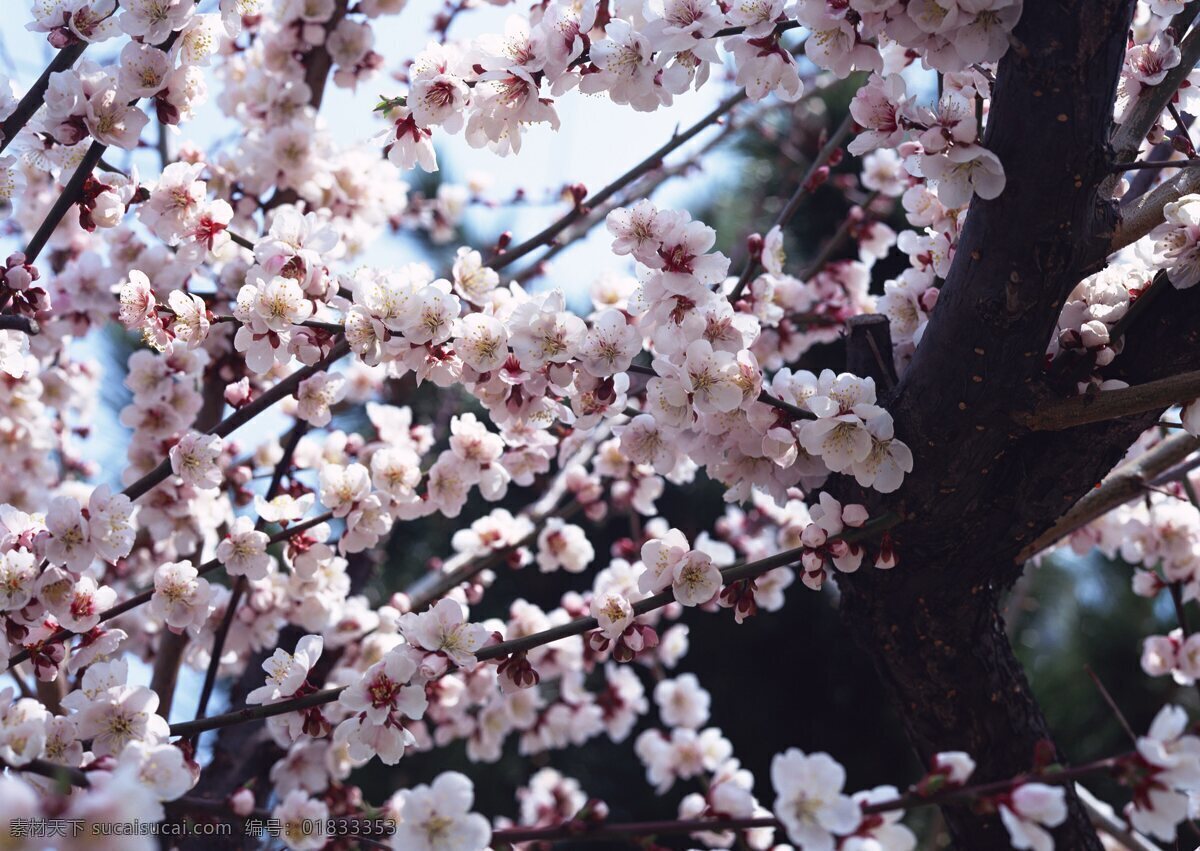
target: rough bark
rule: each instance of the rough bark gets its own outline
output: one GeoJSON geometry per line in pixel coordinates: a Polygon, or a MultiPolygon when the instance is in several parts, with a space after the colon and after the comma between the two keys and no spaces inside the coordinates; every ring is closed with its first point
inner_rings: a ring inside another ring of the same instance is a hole
{"type": "MultiPolygon", "coordinates": [[[[914,470],[899,493],[880,499],[838,483],[841,492],[902,513],[905,521],[892,532],[901,563],[894,572],[862,571],[841,580],[843,617],[869,650],[903,717],[908,736],[923,760],[943,750],[968,750],[978,762],[977,779],[994,780],[1032,769],[1035,748],[1052,736],[1005,635],[998,603],[1020,570],[1015,558],[1024,543],[1050,525],[1111,467],[1153,415],[1056,434],[1030,434],[1014,424],[1008,413],[1054,391],[1044,386],[1044,354],[1065,297],[1081,279],[1103,267],[1118,211],[1104,189],[1109,170],[1112,106],[1133,5],[1129,0],[1047,0],[1026,5],[1010,51],[1000,65],[984,144],[1003,162],[1008,183],[999,199],[974,201],[928,330],[895,391],[884,396],[899,435],[914,450],[914,470]]],[[[959,807],[944,811],[956,847],[978,851],[1011,847],[999,818],[959,807]]],[[[1101,847],[1083,809],[1071,793],[1069,819],[1055,831],[1057,847],[1098,851],[1101,847]]]]}

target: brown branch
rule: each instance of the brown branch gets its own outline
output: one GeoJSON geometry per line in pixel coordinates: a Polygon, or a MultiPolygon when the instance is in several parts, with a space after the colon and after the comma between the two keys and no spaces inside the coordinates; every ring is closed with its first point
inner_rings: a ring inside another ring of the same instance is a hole
{"type": "Polygon", "coordinates": [[[1111,243],[1110,250],[1115,252],[1135,242],[1148,234],[1164,220],[1164,206],[1200,189],[1200,167],[1191,167],[1184,169],[1150,191],[1138,197],[1122,211],[1122,218],[1111,243]]]}
{"type": "MultiPolygon", "coordinates": [[[[245,575],[240,575],[234,582],[222,620],[214,637],[209,663],[198,702],[195,719],[203,718],[215,686],[224,646],[240,601],[246,590],[247,580],[245,575]]],[[[268,501],[279,495],[283,478],[290,470],[295,452],[301,439],[308,429],[307,422],[297,421],[286,438],[281,456],[274,469],[265,497],[268,501]]],[[[260,532],[267,523],[260,517],[254,527],[260,532]]],[[[193,739],[193,748],[197,742],[193,739]]]]}
{"type": "MultiPolygon", "coordinates": [[[[151,586],[141,591],[124,601],[101,613],[99,622],[104,623],[128,612],[150,601],[155,589],[151,586]]],[[[270,537],[269,544],[277,544],[320,524],[328,522],[333,516],[330,511],[286,528],[270,537]]],[[[40,644],[45,647],[69,639],[75,635],[71,630],[60,629],[40,644]]],[[[11,671],[18,665],[29,659],[31,653],[29,649],[23,649],[10,657],[7,670],[11,671]]],[[[197,568],[197,576],[203,576],[221,567],[221,563],[215,557],[197,568]]]]}
{"type": "Polygon", "coordinates": [[[546,263],[570,246],[587,235],[598,224],[604,221],[608,213],[620,206],[631,203],[636,199],[649,198],[667,181],[700,166],[700,162],[704,156],[733,135],[733,131],[744,123],[731,116],[720,132],[707,142],[692,156],[674,165],[651,171],[629,187],[629,192],[619,197],[611,197],[601,205],[590,205],[587,213],[579,224],[568,232],[565,237],[552,239],[544,253],[534,259],[524,268],[512,275],[512,281],[523,284],[543,274],[546,263]]]}
{"type": "MultiPolygon", "coordinates": [[[[551,842],[556,840],[591,841],[615,838],[714,831],[741,830],[766,827],[783,829],[783,823],[772,817],[765,816],[743,819],[695,819],[589,825],[585,822],[575,821],[544,827],[519,827],[496,829],[492,834],[492,842],[513,843],[538,841],[551,842]]],[[[869,815],[949,804],[965,804],[1006,794],[1022,784],[1033,781],[1049,785],[1072,784],[1080,778],[1111,770],[1133,754],[1127,753],[1045,773],[1022,774],[996,781],[946,789],[930,794],[912,790],[890,799],[861,805],[862,814],[869,815]]]]}
{"type": "Polygon", "coordinates": [[[1094,489],[1086,494],[1049,529],[1038,537],[1019,553],[1015,560],[1022,563],[1112,510],[1143,495],[1146,485],[1181,462],[1200,447],[1200,439],[1186,434],[1178,434],[1166,439],[1152,449],[1118,466],[1094,489]]]}
{"type": "Polygon", "coordinates": [[[37,80],[21,99],[11,115],[0,124],[0,152],[4,151],[21,130],[43,105],[51,75],[70,69],[81,56],[88,46],[87,42],[81,41],[59,49],[37,80]]]}
{"type": "Polygon", "coordinates": [[[29,773],[55,780],[68,786],[76,786],[82,788],[90,787],[90,783],[85,772],[80,769],[55,763],[42,759],[35,759],[27,763],[18,766],[7,764],[0,760],[0,768],[8,770],[29,773]]]}
{"type": "Polygon", "coordinates": [[[1089,424],[1131,416],[1187,402],[1200,396],[1200,371],[1185,373],[1126,388],[1100,391],[1041,403],[1034,411],[1019,411],[1012,415],[1015,421],[1034,431],[1059,431],[1089,424]]]}
{"type": "Polygon", "coordinates": [[[890,335],[890,320],[881,314],[864,314],[850,318],[847,322],[846,350],[848,371],[857,375],[871,378],[889,392],[897,382],[892,343],[890,335]]]}
{"type": "MultiPolygon", "coordinates": [[[[1200,59],[1200,31],[1191,31],[1179,44],[1181,55],[1180,63],[1168,71],[1162,82],[1155,86],[1144,89],[1121,123],[1113,140],[1113,147],[1119,160],[1136,153],[1145,137],[1200,59]]],[[[1200,9],[1196,4],[1191,4],[1175,16],[1171,24],[1182,34],[1195,18],[1200,9]]]]}
{"type": "Polygon", "coordinates": [[[158,641],[149,688],[159,696],[159,703],[156,713],[164,719],[169,718],[175,694],[178,677],[184,651],[189,641],[189,636],[186,631],[178,632],[173,631],[164,624],[158,641]]]}
{"type": "MultiPolygon", "coordinates": [[[[106,151],[108,146],[94,139],[79,165],[61,194],[57,198],[24,250],[26,262],[32,264],[36,259],[68,211],[81,197],[84,186],[106,151]]],[[[179,36],[180,31],[174,31],[156,48],[169,53],[179,36]]],[[[138,98],[130,102],[130,106],[135,106],[138,102],[138,98]]]]}
{"type": "Polygon", "coordinates": [[[37,321],[29,317],[13,315],[0,315],[0,330],[16,330],[32,336],[40,333],[40,326],[37,321]]]}
{"type": "Polygon", "coordinates": [[[546,513],[523,538],[509,546],[468,560],[454,568],[429,574],[417,582],[407,593],[410,599],[409,611],[420,612],[458,586],[469,581],[483,571],[502,565],[509,557],[520,549],[533,543],[548,519],[552,517],[570,518],[584,509],[582,504],[573,499],[560,508],[546,513]]]}
{"type": "MultiPolygon", "coordinates": [[[[851,216],[847,215],[840,225],[838,229],[822,247],[817,255],[800,276],[802,280],[806,280],[819,273],[832,256],[838,249],[849,233],[855,221],[851,216]]],[[[871,192],[859,206],[865,212],[869,211],[871,207],[881,195],[879,189],[871,192]]]]}
{"type": "Polygon", "coordinates": [[[1134,830],[1113,814],[1111,807],[1099,799],[1080,783],[1075,782],[1074,789],[1093,824],[1100,830],[1109,835],[1128,851],[1163,851],[1159,847],[1134,830]]]}
{"type": "Polygon", "coordinates": [[[59,195],[36,231],[27,244],[24,252],[26,262],[31,264],[35,262],[48,241],[69,210],[81,198],[84,185],[107,149],[106,145],[98,141],[93,141],[65,187],[59,195]]]}
{"type": "Polygon", "coordinates": [[[1200,158],[1188,158],[1177,160],[1147,160],[1116,164],[1112,168],[1114,173],[1121,174],[1130,171],[1150,169],[1186,168],[1200,165],[1200,158]]]}

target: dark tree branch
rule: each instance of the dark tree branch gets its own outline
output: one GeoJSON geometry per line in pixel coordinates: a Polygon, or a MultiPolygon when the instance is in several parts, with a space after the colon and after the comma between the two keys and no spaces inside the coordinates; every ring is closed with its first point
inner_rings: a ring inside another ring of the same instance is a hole
{"type": "Polygon", "coordinates": [[[1016,561],[1021,562],[1036,555],[1070,534],[1112,510],[1144,494],[1146,486],[1177,465],[1200,447],[1200,439],[1186,434],[1178,434],[1164,441],[1153,449],[1123,464],[1112,471],[1097,488],[1090,490],[1072,508],[1018,554],[1016,561]]]}
{"type": "Polygon", "coordinates": [[[37,321],[29,317],[13,315],[0,315],[0,330],[13,330],[20,331],[28,335],[36,335],[40,333],[40,327],[37,321]]]}
{"type": "Polygon", "coordinates": [[[665,157],[689,141],[706,128],[718,122],[727,113],[748,98],[743,89],[721,102],[713,110],[682,133],[678,133],[639,163],[595,194],[584,197],[569,211],[538,233],[516,246],[505,250],[485,264],[496,270],[502,269],[541,246],[548,245],[563,231],[587,215],[589,210],[600,206],[635,180],[661,166],[665,157]]]}
{"type": "Polygon", "coordinates": [[[38,79],[23,96],[12,114],[0,124],[0,152],[4,151],[20,131],[40,108],[43,104],[51,75],[71,68],[84,52],[88,43],[81,41],[58,50],[38,79]]]}
{"type": "Polygon", "coordinates": [[[1188,372],[1126,388],[1102,391],[1040,403],[1035,410],[1017,412],[1013,418],[1032,430],[1055,431],[1144,413],[1150,411],[1159,411],[1176,404],[1186,403],[1200,396],[1200,372],[1188,372]]]}
{"type": "MultiPolygon", "coordinates": [[[[315,364],[297,370],[277,383],[251,402],[235,411],[207,432],[221,437],[227,436],[265,410],[295,392],[301,382],[314,375],[327,369],[335,362],[349,353],[349,345],[343,340],[336,344],[327,356],[315,364]]],[[[163,460],[157,467],[126,488],[121,492],[132,500],[139,498],[171,475],[171,464],[169,458],[163,460]]]]}

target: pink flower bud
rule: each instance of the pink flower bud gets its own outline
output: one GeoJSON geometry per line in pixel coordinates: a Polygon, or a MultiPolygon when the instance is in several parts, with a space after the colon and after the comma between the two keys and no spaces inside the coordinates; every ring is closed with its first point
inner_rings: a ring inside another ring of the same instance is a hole
{"type": "Polygon", "coordinates": [[[845,525],[856,528],[863,526],[869,518],[868,512],[864,506],[860,504],[851,504],[844,507],[842,513],[842,518],[845,525]]]}
{"type": "Polygon", "coordinates": [[[229,803],[234,813],[241,817],[248,817],[253,811],[255,803],[255,798],[253,793],[248,788],[241,788],[230,796],[229,803]]]}
{"type": "Polygon", "coordinates": [[[239,381],[227,386],[224,392],[224,398],[226,402],[234,408],[238,408],[247,403],[250,399],[251,392],[248,378],[244,377],[239,381]]]}

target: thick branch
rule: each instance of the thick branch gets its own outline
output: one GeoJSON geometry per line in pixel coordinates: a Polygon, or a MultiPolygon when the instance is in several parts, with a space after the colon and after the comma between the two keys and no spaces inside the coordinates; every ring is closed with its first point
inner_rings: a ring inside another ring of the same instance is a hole
{"type": "MultiPolygon", "coordinates": [[[[1176,92],[1200,59],[1200,30],[1194,30],[1187,35],[1179,45],[1182,56],[1179,64],[1170,70],[1158,85],[1144,89],[1135,104],[1128,112],[1113,140],[1113,144],[1118,161],[1129,159],[1140,147],[1145,137],[1171,101],[1176,92]]],[[[1193,4],[1175,17],[1182,24],[1190,24],[1197,14],[1197,7],[1193,4]]]]}
{"type": "Polygon", "coordinates": [[[1041,552],[1091,522],[1123,504],[1144,495],[1146,486],[1159,476],[1177,465],[1200,447],[1200,439],[1186,434],[1178,434],[1167,439],[1152,449],[1128,461],[1111,472],[1098,487],[1090,491],[1052,526],[1029,544],[1017,555],[1016,560],[1022,562],[1041,552]]]}
{"type": "MultiPolygon", "coordinates": [[[[845,481],[834,482],[835,495],[845,501],[866,501],[872,513],[901,501],[906,520],[891,532],[902,565],[915,567],[895,571],[861,571],[841,578],[842,612],[851,630],[870,652],[910,738],[923,760],[940,750],[967,749],[977,760],[982,778],[999,778],[1028,766],[1035,744],[1052,736],[1008,641],[999,612],[999,596],[1017,574],[1013,557],[1095,481],[1094,472],[1129,445],[1075,444],[1074,451],[1043,452],[1044,433],[1030,433],[1012,421],[1009,412],[1033,396],[1032,388],[1043,378],[1044,355],[1065,299],[1080,280],[1104,267],[1118,216],[1106,184],[1111,180],[1111,116],[1134,4],[1132,0],[1063,0],[1055,3],[1027,3],[1012,35],[1013,46],[999,64],[983,145],[1001,160],[1007,179],[1004,191],[995,199],[973,198],[952,262],[921,343],[894,393],[882,395],[894,418],[896,435],[914,451],[913,471],[892,498],[861,491],[845,481]],[[1079,459],[1079,445],[1096,450],[1079,459]]],[[[999,818],[960,811],[944,812],[955,845],[973,851],[997,851],[1011,847],[999,818]]],[[[1100,845],[1081,805],[1068,794],[1070,818],[1054,832],[1058,847],[1099,851],[1100,845]]]]}
{"type": "Polygon", "coordinates": [[[1134,200],[1127,208],[1122,210],[1122,220],[1116,231],[1110,249],[1115,252],[1135,242],[1148,234],[1164,220],[1164,207],[1184,196],[1200,190],[1200,167],[1186,167],[1152,190],[1134,200]]]}
{"type": "Polygon", "coordinates": [[[1014,413],[1013,418],[1026,427],[1036,431],[1060,431],[1084,425],[1131,416],[1187,402],[1200,396],[1200,370],[1169,377],[1126,388],[1107,390],[1043,402],[1034,410],[1014,413]]]}
{"type": "Polygon", "coordinates": [[[13,315],[0,315],[0,330],[16,330],[32,336],[40,333],[40,327],[37,321],[29,317],[13,315]]]}

